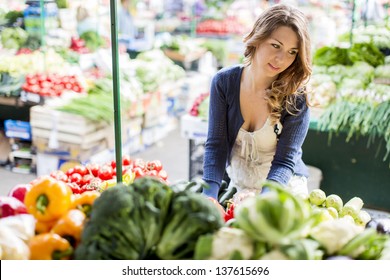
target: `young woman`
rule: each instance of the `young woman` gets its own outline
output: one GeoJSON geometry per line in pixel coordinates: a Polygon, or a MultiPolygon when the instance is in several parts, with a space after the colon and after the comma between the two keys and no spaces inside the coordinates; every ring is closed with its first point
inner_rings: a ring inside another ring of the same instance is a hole
{"type": "Polygon", "coordinates": [[[278,4],[267,9],[257,19],[251,32],[243,38],[246,45],[243,64],[222,69],[214,76],[211,82],[208,136],[205,146],[204,171],[203,179],[211,186],[202,192],[209,197],[217,198],[219,188],[226,170],[232,184],[238,189],[237,198],[262,192],[262,183],[266,180],[272,180],[292,188],[293,192],[307,194],[307,183],[308,171],[301,158],[302,152],[301,147],[307,134],[309,123],[309,114],[305,85],[311,74],[311,65],[310,40],[305,15],[297,9],[283,4],[278,4]]]}

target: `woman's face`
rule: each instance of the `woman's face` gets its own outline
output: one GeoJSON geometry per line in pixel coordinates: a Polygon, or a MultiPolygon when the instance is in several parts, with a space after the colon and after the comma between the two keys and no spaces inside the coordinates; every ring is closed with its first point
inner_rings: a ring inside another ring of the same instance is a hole
{"type": "Polygon", "coordinates": [[[289,67],[294,61],[298,53],[299,40],[297,34],[289,27],[285,26],[281,26],[274,31],[271,36],[259,45],[257,49],[255,54],[253,63],[255,67],[260,67],[262,71],[269,77],[274,77],[281,73],[289,67]]]}

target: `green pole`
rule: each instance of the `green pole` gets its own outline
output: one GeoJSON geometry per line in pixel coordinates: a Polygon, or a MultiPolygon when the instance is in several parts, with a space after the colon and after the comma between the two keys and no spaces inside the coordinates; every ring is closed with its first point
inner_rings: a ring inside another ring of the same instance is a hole
{"type": "Polygon", "coordinates": [[[46,33],[45,18],[45,13],[44,0],[40,0],[40,29],[41,43],[41,47],[44,57],[44,62],[43,60],[44,65],[43,70],[45,74],[47,71],[47,63],[45,45],[46,47],[45,37],[46,33]]]}
{"type": "Polygon", "coordinates": [[[45,45],[45,32],[46,34],[45,25],[45,15],[44,0],[40,0],[40,11],[41,9],[40,16],[40,24],[41,42],[41,46],[44,47],[45,45]]]}
{"type": "Polygon", "coordinates": [[[116,167],[117,183],[122,182],[122,154],[121,131],[121,121],[120,98],[120,89],[119,70],[118,47],[118,34],[117,11],[117,5],[116,0],[110,0],[111,31],[112,60],[113,88],[114,112],[115,143],[116,167]]]}
{"type": "Polygon", "coordinates": [[[353,41],[353,30],[355,26],[355,14],[356,4],[355,0],[351,1],[353,2],[352,11],[352,20],[351,24],[350,37],[350,44],[352,47],[353,41]]]}

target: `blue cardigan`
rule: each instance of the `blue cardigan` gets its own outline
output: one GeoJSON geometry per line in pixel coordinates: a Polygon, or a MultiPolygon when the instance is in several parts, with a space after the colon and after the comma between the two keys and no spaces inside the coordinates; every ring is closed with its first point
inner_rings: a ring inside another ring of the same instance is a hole
{"type": "MultiPolygon", "coordinates": [[[[207,196],[217,197],[218,191],[224,175],[226,166],[230,163],[231,157],[231,152],[240,128],[243,125],[244,121],[240,108],[240,87],[241,77],[243,69],[243,65],[236,65],[221,70],[212,78],[210,94],[208,134],[205,146],[205,152],[203,166],[203,178],[211,187],[203,191],[207,196]]],[[[282,111],[280,122],[283,126],[277,145],[276,152],[267,179],[286,185],[293,174],[302,175],[308,177],[308,170],[302,160],[302,151],[301,147],[307,134],[310,120],[309,110],[304,95],[298,96],[296,107],[300,111],[294,115],[289,114],[286,110],[282,111]]]]}

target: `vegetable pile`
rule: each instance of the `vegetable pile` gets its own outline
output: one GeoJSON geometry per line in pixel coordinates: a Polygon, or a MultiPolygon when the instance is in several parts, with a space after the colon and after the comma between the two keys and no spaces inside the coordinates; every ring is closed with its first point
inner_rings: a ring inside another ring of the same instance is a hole
{"type": "Polygon", "coordinates": [[[196,242],[200,235],[213,232],[221,227],[223,223],[222,218],[213,203],[200,194],[171,187],[155,179],[144,177],[134,181],[130,186],[118,185],[104,191],[94,204],[91,214],[91,218],[85,226],[80,245],[76,249],[75,259],[132,259],[192,259],[196,242]]]}
{"type": "Polygon", "coordinates": [[[84,92],[84,89],[77,77],[75,75],[69,76],[62,76],[55,74],[44,75],[42,74],[36,74],[34,75],[27,75],[25,82],[22,86],[22,90],[26,92],[39,94],[41,96],[45,96],[49,97],[60,96],[64,93],[64,91],[70,90],[77,93],[81,93],[84,92]]]}
{"type": "Polygon", "coordinates": [[[257,259],[300,260],[309,259],[314,260],[341,257],[351,259],[389,259],[390,236],[377,231],[366,224],[370,217],[361,215],[366,212],[361,208],[363,204],[361,198],[355,197],[343,205],[341,198],[334,194],[326,196],[323,192],[317,190],[311,193],[309,198],[296,197],[280,185],[273,182],[267,182],[263,185],[271,190],[260,196],[249,197],[235,207],[233,219],[215,233],[201,236],[198,241],[195,252],[195,259],[257,259]],[[232,244],[230,247],[225,244],[232,244]]]}
{"type": "Polygon", "coordinates": [[[190,115],[193,116],[199,117],[206,120],[208,119],[209,99],[209,93],[207,92],[208,93],[203,93],[198,96],[193,103],[189,112],[190,115]]]}

